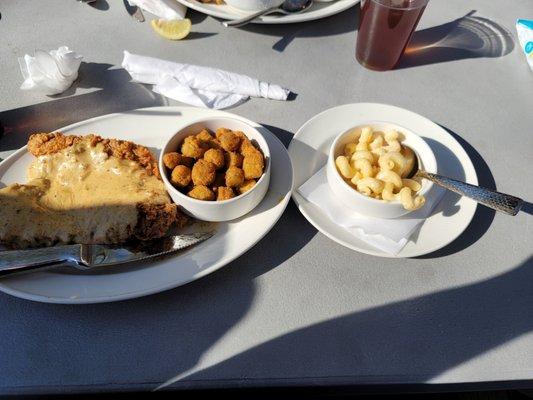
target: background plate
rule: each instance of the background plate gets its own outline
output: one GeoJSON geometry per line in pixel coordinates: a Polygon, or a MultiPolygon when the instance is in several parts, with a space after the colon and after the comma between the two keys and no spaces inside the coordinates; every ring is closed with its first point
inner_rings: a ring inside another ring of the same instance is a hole
{"type": "MultiPolygon", "coordinates": [[[[0,281],[0,290],[18,297],[45,302],[74,304],[108,302],[138,297],[177,287],[206,275],[227,264],[244,253],[261,239],[273,226],[281,216],[289,201],[292,183],[292,166],[285,147],[273,134],[259,124],[226,112],[188,107],[155,107],[102,116],[77,123],[58,130],[65,133],[78,134],[96,133],[103,136],[130,140],[149,147],[157,156],[164,142],[182,126],[197,118],[216,116],[238,118],[255,126],[264,136],[269,146],[272,158],[270,187],[263,201],[250,213],[234,221],[216,224],[217,233],[210,239],[180,254],[151,263],[119,266],[97,274],[64,273],[49,271],[7,278],[0,281]]],[[[26,182],[26,170],[33,158],[24,147],[0,163],[0,186],[16,182],[26,182]]]]}
{"type": "MultiPolygon", "coordinates": [[[[324,18],[341,12],[357,4],[361,0],[339,0],[329,3],[316,3],[307,11],[297,14],[285,16],[281,15],[264,16],[255,20],[254,23],[267,24],[282,24],[302,22],[324,18]]],[[[240,18],[249,14],[246,12],[227,5],[218,5],[201,3],[195,0],[175,0],[190,8],[208,15],[229,20],[240,18]]]]}

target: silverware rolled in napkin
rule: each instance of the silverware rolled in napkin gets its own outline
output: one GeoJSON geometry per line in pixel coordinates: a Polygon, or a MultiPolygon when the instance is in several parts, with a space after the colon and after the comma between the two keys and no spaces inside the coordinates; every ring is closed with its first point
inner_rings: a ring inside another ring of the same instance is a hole
{"type": "Polygon", "coordinates": [[[175,235],[151,241],[121,247],[104,245],[86,245],[82,244],[55,246],[28,250],[17,250],[0,252],[0,278],[17,274],[49,269],[61,266],[71,266],[83,271],[87,271],[99,267],[108,267],[135,261],[143,261],[171,254],[204,241],[213,236],[214,232],[199,233],[175,235]]]}
{"type": "Polygon", "coordinates": [[[169,98],[199,107],[219,109],[227,108],[242,103],[250,97],[264,98],[283,101],[287,100],[290,93],[288,89],[244,75],[209,67],[187,64],[183,64],[135,54],[125,51],[122,66],[130,75],[134,82],[153,84],[153,91],[169,98]]]}

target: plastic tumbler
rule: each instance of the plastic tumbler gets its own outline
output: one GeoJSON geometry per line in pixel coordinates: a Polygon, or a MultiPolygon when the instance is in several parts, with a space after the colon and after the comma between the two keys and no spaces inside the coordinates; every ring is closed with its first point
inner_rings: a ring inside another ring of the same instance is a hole
{"type": "Polygon", "coordinates": [[[367,68],[382,71],[393,69],[397,64],[407,45],[411,36],[415,29],[429,0],[361,0],[360,22],[357,36],[356,57],[360,64],[367,68]]]}

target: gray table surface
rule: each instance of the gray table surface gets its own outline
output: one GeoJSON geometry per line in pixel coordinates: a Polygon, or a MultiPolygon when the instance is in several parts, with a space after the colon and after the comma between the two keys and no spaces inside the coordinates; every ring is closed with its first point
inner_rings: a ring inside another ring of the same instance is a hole
{"type": "MultiPolygon", "coordinates": [[[[36,393],[155,388],[171,381],[174,388],[270,385],[449,383],[528,380],[533,378],[533,240],[531,203],[517,217],[500,216],[480,207],[469,229],[451,245],[424,258],[396,260],[372,257],[345,249],[316,231],[291,203],[284,215],[266,238],[237,260],[212,275],[174,290],[134,300],[100,305],[72,306],[41,304],[0,294],[0,393],[36,393]]],[[[325,20],[288,26],[252,26],[239,30],[222,28],[217,20],[191,11],[194,33],[185,41],[169,42],[152,33],[149,23],[139,24],[127,15],[121,1],[109,0],[96,9],[72,0],[25,1],[3,0],[0,9],[0,72],[0,118],[7,132],[0,142],[0,158],[24,144],[29,132],[49,130],[98,115],[149,106],[178,104],[155,95],[144,86],[130,83],[128,74],[120,68],[123,50],[179,61],[213,66],[248,74],[292,88],[298,95],[294,101],[280,102],[254,99],[231,111],[269,126],[287,146],[293,133],[308,119],[329,107],[352,102],[379,102],[397,105],[423,114],[456,134],[474,161],[481,183],[533,201],[533,94],[533,77],[517,44],[515,18],[533,17],[531,0],[489,1],[431,0],[413,40],[419,45],[439,42],[430,49],[407,56],[396,71],[381,73],[365,70],[353,59],[358,14],[357,7],[325,20]],[[78,84],[62,96],[50,97],[19,90],[21,79],[16,58],[37,49],[51,49],[66,44],[85,56],[78,84]],[[462,18],[475,9],[473,16],[462,18]]]]}

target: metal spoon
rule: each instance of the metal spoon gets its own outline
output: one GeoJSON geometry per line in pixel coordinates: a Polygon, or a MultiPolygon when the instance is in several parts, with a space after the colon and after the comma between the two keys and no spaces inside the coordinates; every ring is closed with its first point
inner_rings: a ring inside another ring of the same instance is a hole
{"type": "Polygon", "coordinates": [[[260,16],[267,15],[273,13],[280,13],[285,15],[296,14],[304,11],[313,5],[313,0],[285,0],[282,5],[263,10],[257,12],[242,18],[230,21],[225,21],[221,24],[226,27],[239,27],[245,25],[249,23],[255,19],[260,16]]]}
{"type": "Polygon", "coordinates": [[[418,155],[413,149],[411,149],[416,156],[413,168],[407,178],[417,177],[426,179],[446,189],[454,192],[460,195],[470,198],[483,205],[490,208],[513,216],[517,214],[523,204],[523,200],[513,196],[470,184],[440,175],[427,172],[419,168],[420,163],[418,155]]]}

